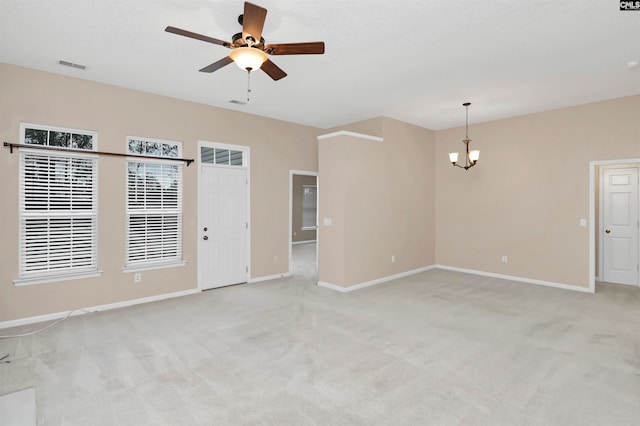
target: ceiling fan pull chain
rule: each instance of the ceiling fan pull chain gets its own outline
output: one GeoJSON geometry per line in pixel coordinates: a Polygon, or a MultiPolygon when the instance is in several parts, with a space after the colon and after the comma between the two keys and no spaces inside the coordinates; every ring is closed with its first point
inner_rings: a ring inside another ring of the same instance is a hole
{"type": "Polygon", "coordinates": [[[250,95],[251,91],[250,84],[250,70],[248,70],[248,77],[247,94],[247,102],[251,101],[250,100],[250,95]]]}

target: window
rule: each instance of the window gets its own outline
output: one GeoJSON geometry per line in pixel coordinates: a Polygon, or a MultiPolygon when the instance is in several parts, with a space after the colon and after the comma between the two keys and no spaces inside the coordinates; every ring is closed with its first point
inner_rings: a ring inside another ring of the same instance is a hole
{"type": "Polygon", "coordinates": [[[19,223],[19,282],[52,278],[77,274],[83,275],[97,272],[97,157],[90,152],[97,146],[97,136],[95,132],[75,130],[28,124],[21,124],[21,143],[36,145],[87,150],[87,154],[24,148],[20,152],[19,223]]]}
{"type": "Polygon", "coordinates": [[[181,143],[143,138],[128,137],[127,141],[128,153],[155,156],[159,159],[137,158],[130,157],[127,162],[127,203],[126,268],[154,267],[182,261],[182,166],[173,161],[162,160],[165,158],[178,158],[181,154],[181,143]]]}
{"type": "Polygon", "coordinates": [[[201,147],[201,162],[204,163],[220,165],[239,166],[244,166],[244,156],[242,151],[232,150],[219,148],[201,147]]]}
{"type": "Polygon", "coordinates": [[[317,187],[310,185],[303,185],[302,210],[302,230],[315,230],[317,227],[316,219],[317,221],[317,187]]]}

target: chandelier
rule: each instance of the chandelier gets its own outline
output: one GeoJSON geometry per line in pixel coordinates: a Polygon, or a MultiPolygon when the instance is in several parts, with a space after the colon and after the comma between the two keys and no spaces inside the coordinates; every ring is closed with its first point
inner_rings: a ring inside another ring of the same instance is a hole
{"type": "Polygon", "coordinates": [[[454,167],[459,167],[467,170],[472,167],[476,164],[479,158],[480,150],[475,150],[469,151],[469,144],[471,141],[468,136],[468,108],[471,103],[466,101],[463,105],[466,109],[466,117],[465,138],[462,140],[466,147],[465,158],[465,164],[464,166],[457,164],[458,158],[458,152],[449,153],[449,157],[450,161],[454,167]]]}

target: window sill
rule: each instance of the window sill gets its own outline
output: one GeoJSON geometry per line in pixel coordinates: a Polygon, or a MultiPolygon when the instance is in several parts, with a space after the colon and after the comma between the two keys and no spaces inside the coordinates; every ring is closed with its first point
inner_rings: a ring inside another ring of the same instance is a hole
{"type": "Polygon", "coordinates": [[[303,227],[302,226],[301,231],[313,231],[317,230],[317,226],[313,226],[311,227],[303,227]]]}
{"type": "Polygon", "coordinates": [[[126,266],[121,270],[125,273],[139,272],[148,270],[161,269],[186,266],[187,261],[176,261],[174,262],[170,262],[153,264],[149,263],[145,264],[133,265],[126,266]]]}
{"type": "Polygon", "coordinates": [[[81,279],[98,277],[102,275],[102,271],[98,271],[73,274],[69,274],[53,276],[48,276],[28,278],[17,279],[13,281],[15,286],[23,286],[36,284],[40,284],[81,279]]]}

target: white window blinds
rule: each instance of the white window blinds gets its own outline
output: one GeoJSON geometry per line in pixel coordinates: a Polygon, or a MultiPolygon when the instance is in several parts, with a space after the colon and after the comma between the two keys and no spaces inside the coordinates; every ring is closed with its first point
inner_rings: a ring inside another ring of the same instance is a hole
{"type": "MultiPolygon", "coordinates": [[[[127,259],[126,263],[128,267],[141,267],[182,260],[182,167],[174,162],[150,159],[136,159],[132,157],[128,160],[127,175],[127,259]]],[[[135,139],[129,138],[128,143],[130,153],[141,153],[163,157],[177,157],[179,153],[178,143],[135,139]]]]}
{"type": "Polygon", "coordinates": [[[97,271],[97,165],[95,157],[74,154],[33,152],[24,149],[20,155],[20,247],[19,270],[20,278],[34,278],[93,271],[97,271]]]}

